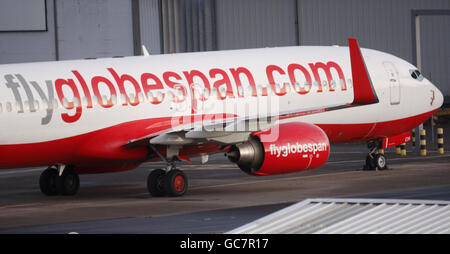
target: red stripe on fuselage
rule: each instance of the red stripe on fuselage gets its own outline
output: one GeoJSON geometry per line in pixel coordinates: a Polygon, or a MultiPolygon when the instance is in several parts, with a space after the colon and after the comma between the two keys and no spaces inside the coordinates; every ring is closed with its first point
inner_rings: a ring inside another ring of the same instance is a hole
{"type": "MultiPolygon", "coordinates": [[[[0,168],[11,168],[54,165],[59,163],[68,164],[84,165],[84,167],[93,167],[89,172],[83,170],[82,173],[108,172],[108,167],[104,167],[105,164],[111,165],[110,172],[129,169],[134,167],[114,167],[113,165],[121,165],[125,162],[136,165],[146,160],[148,155],[147,148],[143,146],[138,146],[131,148],[123,146],[130,140],[174,127],[172,118],[156,118],[129,122],[84,134],[62,139],[38,143],[6,145],[0,145],[0,168]],[[95,171],[94,165],[102,166],[102,171],[95,171]]],[[[375,123],[353,124],[317,124],[328,136],[331,143],[349,142],[369,140],[398,135],[415,127],[431,116],[438,109],[415,116],[397,120],[375,123]]],[[[205,144],[201,146],[186,146],[180,151],[180,155],[196,155],[200,153],[221,151],[219,146],[205,144]]]]}
{"type": "MultiPolygon", "coordinates": [[[[0,145],[0,169],[41,166],[45,166],[59,164],[65,164],[89,166],[109,164],[110,165],[128,163],[137,163],[145,161],[148,157],[148,151],[146,146],[135,146],[131,147],[125,146],[129,141],[173,128],[180,125],[189,124],[194,122],[225,118],[232,118],[236,115],[226,114],[215,114],[211,115],[196,115],[185,117],[169,117],[139,120],[120,124],[99,130],[75,136],[56,140],[36,143],[4,145],[0,145]]],[[[205,148],[199,147],[199,153],[204,152],[205,148]]],[[[192,153],[184,151],[182,155],[189,155],[192,153]]]]}
{"type": "Polygon", "coordinates": [[[439,109],[437,109],[418,115],[406,118],[396,120],[374,123],[350,124],[316,124],[325,131],[331,143],[339,143],[360,141],[364,141],[388,137],[394,136],[411,130],[429,118],[432,114],[439,109]]]}

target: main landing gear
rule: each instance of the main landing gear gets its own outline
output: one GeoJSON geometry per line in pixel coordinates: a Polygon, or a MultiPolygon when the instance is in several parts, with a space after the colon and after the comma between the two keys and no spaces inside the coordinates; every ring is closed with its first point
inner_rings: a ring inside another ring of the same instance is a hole
{"type": "Polygon", "coordinates": [[[185,194],[188,188],[188,181],[186,176],[181,170],[175,169],[166,170],[160,169],[154,169],[149,175],[147,179],[147,187],[150,194],[155,197],[169,196],[174,197],[181,196],[185,194]]]}
{"type": "Polygon", "coordinates": [[[176,168],[175,163],[177,156],[173,156],[170,161],[163,156],[158,150],[151,146],[151,147],[160,158],[167,163],[166,169],[156,169],[151,172],[148,176],[147,181],[147,188],[150,194],[154,197],[160,197],[167,196],[176,197],[184,195],[187,191],[188,187],[188,180],[185,174],[180,170],[176,168]]]}
{"type": "Polygon", "coordinates": [[[369,152],[367,156],[366,157],[365,165],[363,166],[363,170],[383,170],[387,169],[387,160],[384,154],[378,153],[378,150],[380,146],[380,142],[379,140],[375,140],[373,141],[369,141],[368,144],[369,152]]]}
{"type": "Polygon", "coordinates": [[[59,165],[57,166],[51,166],[41,173],[40,178],[40,188],[42,193],[48,196],[62,195],[66,196],[70,196],[74,195],[78,192],[79,188],[80,181],[77,173],[74,171],[72,166],[59,165]]]}

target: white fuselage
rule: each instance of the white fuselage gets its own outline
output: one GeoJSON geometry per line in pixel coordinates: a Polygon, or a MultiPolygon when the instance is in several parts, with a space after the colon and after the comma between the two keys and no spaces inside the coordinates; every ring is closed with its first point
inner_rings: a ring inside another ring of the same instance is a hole
{"type": "MultiPolygon", "coordinates": [[[[141,119],[172,117],[177,115],[229,113],[240,116],[258,114],[253,109],[266,98],[273,97],[278,103],[275,107],[280,112],[293,112],[303,109],[310,109],[351,103],[353,99],[353,85],[348,47],[303,47],[289,47],[192,53],[85,60],[0,65],[0,145],[29,144],[62,139],[141,119]],[[195,83],[194,90],[187,85],[195,83]]],[[[380,103],[291,118],[282,121],[300,121],[323,125],[338,125],[388,122],[411,117],[433,111],[442,105],[443,98],[438,89],[425,79],[420,81],[412,78],[409,71],[417,68],[394,56],[374,50],[362,49],[362,53],[380,103]]]]}

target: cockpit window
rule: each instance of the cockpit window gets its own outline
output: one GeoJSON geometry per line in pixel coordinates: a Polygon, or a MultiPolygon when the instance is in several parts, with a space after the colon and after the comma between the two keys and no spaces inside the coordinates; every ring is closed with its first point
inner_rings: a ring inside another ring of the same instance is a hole
{"type": "Polygon", "coordinates": [[[411,77],[420,81],[424,80],[423,79],[423,77],[419,70],[416,69],[416,70],[411,69],[410,71],[411,77]]]}

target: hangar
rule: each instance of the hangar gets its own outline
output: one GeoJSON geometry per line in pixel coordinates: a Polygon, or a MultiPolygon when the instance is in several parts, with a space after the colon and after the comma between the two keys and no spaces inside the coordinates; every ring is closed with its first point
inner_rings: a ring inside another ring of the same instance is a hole
{"type": "Polygon", "coordinates": [[[425,1],[417,0],[383,0],[379,1],[361,0],[203,0],[47,0],[28,1],[24,0],[5,0],[0,3],[0,64],[26,62],[139,55],[143,53],[140,45],[145,45],[150,54],[156,54],[300,45],[347,45],[347,37],[357,37],[362,47],[376,49],[393,54],[417,65],[424,75],[440,88],[446,97],[445,104],[450,103],[450,79],[447,68],[450,64],[450,2],[446,0],[425,1]]]}

